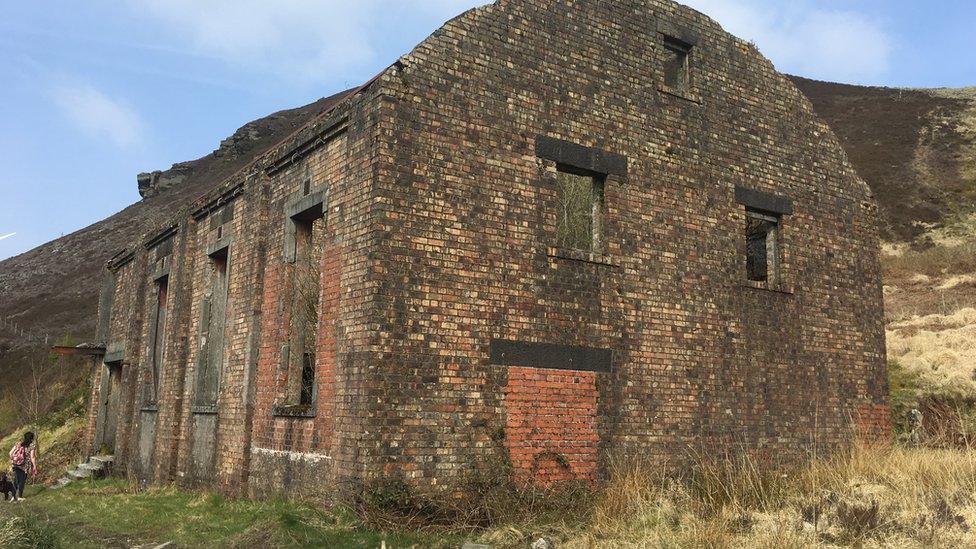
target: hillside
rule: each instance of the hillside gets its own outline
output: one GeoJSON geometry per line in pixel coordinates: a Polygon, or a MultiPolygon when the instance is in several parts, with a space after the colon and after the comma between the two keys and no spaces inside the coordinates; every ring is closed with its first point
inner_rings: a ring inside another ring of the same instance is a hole
{"type": "Polygon", "coordinates": [[[827,122],[840,139],[857,171],[870,185],[879,203],[884,225],[884,238],[891,242],[910,241],[924,234],[928,228],[957,220],[959,216],[971,212],[976,204],[976,90],[910,90],[856,86],[819,82],[793,76],[794,82],[811,101],[818,115],[827,122]]]}

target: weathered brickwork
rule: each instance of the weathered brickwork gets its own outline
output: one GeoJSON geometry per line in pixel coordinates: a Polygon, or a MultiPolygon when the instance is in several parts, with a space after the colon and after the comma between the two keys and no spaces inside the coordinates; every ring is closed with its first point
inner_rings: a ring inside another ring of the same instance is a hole
{"type": "MultiPolygon", "coordinates": [[[[878,240],[873,199],[828,128],[815,117],[807,100],[753,48],[694,11],[664,0],[502,0],[454,19],[400,60],[190,207],[166,230],[142,239],[124,264],[116,264],[109,351],[125,344],[116,445],[125,472],[144,481],[207,484],[231,493],[328,495],[342,482],[399,477],[422,489],[443,489],[473,468],[507,461],[524,482],[602,478],[614,456],[670,460],[687,454],[688,446],[729,451],[770,451],[789,458],[844,446],[856,434],[883,439],[889,436],[878,240]],[[565,173],[592,185],[585,195],[586,249],[560,248],[566,223],[565,173]],[[746,266],[757,252],[745,228],[756,219],[776,227],[762,242],[762,279],[746,266]],[[677,40],[688,52],[683,71],[665,77],[665,40],[677,40]],[[314,257],[318,280],[311,298],[302,301],[304,257],[314,257]],[[158,283],[166,270],[166,321],[157,331],[158,283]],[[151,399],[152,366],[160,359],[159,392],[151,399]],[[312,318],[313,338],[295,327],[312,318]],[[165,351],[153,350],[159,332],[165,351]]],[[[100,420],[95,405],[88,435],[95,445],[100,420]]]]}
{"type": "Polygon", "coordinates": [[[547,483],[578,478],[594,479],[598,463],[597,446],[599,439],[596,427],[597,400],[596,375],[591,372],[544,370],[533,368],[511,367],[503,399],[506,417],[505,440],[511,462],[515,470],[524,479],[533,479],[547,483]]]}

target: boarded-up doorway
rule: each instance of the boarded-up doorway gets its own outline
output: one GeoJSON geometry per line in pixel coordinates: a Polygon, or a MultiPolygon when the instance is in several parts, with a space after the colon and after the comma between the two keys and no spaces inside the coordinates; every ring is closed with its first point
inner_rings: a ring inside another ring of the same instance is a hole
{"type": "Polygon", "coordinates": [[[122,365],[121,361],[105,363],[105,369],[101,389],[101,396],[100,425],[98,430],[99,440],[96,449],[99,453],[103,452],[114,453],[115,448],[119,414],[119,407],[121,391],[122,365]]]}

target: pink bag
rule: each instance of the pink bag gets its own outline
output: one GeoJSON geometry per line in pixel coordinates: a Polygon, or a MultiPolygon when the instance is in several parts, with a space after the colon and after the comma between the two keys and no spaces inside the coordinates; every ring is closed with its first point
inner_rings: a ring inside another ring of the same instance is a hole
{"type": "Polygon", "coordinates": [[[18,442],[11,450],[9,455],[12,465],[21,467],[25,464],[26,458],[26,448],[23,447],[22,443],[18,442]]]}

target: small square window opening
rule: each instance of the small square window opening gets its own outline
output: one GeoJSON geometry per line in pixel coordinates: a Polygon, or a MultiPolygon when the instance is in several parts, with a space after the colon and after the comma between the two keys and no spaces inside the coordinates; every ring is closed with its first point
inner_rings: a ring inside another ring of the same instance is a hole
{"type": "Polygon", "coordinates": [[[746,267],[748,280],[753,282],[764,283],[768,286],[773,286],[778,282],[779,274],[779,234],[780,218],[758,211],[747,209],[746,214],[746,267]]]}

